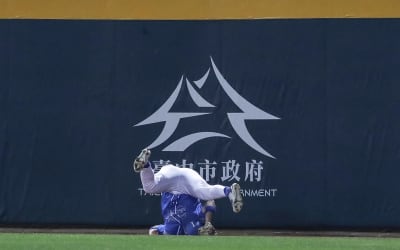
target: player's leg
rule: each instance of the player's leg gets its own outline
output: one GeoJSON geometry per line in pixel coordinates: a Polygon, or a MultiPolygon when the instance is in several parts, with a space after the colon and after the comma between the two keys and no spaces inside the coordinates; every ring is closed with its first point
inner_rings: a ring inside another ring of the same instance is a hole
{"type": "Polygon", "coordinates": [[[196,198],[193,197],[189,195],[181,195],[179,201],[180,205],[181,205],[185,208],[184,211],[184,215],[183,213],[181,217],[182,219],[182,225],[186,236],[187,235],[200,235],[200,228],[204,226],[205,219],[204,215],[203,206],[201,202],[196,198]]]}
{"type": "Polygon", "coordinates": [[[150,161],[145,164],[141,169],[140,174],[143,190],[147,193],[156,193],[167,192],[188,194],[197,198],[204,200],[206,200],[222,198],[228,195],[223,192],[230,188],[220,185],[209,185],[195,170],[179,168],[172,165],[164,165],[159,172],[155,174],[151,167],[150,161]]]}
{"type": "Polygon", "coordinates": [[[140,173],[142,183],[144,191],[148,193],[171,192],[175,192],[188,194],[203,200],[209,200],[221,198],[227,196],[226,189],[228,188],[221,185],[210,185],[195,171],[191,169],[180,168],[170,165],[163,166],[157,174],[154,174],[149,159],[151,152],[147,149],[143,149],[139,155],[135,158],[133,166],[135,171],[140,173]]]}
{"type": "Polygon", "coordinates": [[[180,223],[176,222],[169,222],[165,224],[165,228],[164,235],[183,235],[183,228],[182,228],[180,223]]]}
{"type": "Polygon", "coordinates": [[[202,200],[210,200],[222,198],[227,196],[226,192],[228,188],[226,186],[218,185],[211,185],[206,182],[197,172],[191,169],[185,168],[180,169],[182,178],[180,178],[180,183],[179,187],[186,193],[198,198],[202,200]]]}
{"type": "Polygon", "coordinates": [[[209,200],[203,205],[202,206],[201,212],[198,216],[204,221],[204,225],[201,226],[198,230],[199,235],[216,235],[217,233],[212,223],[213,216],[216,211],[216,204],[214,200],[209,200]]]}
{"type": "Polygon", "coordinates": [[[140,172],[141,182],[142,182],[143,190],[147,193],[156,193],[167,192],[171,189],[169,187],[171,186],[170,181],[164,179],[162,174],[154,174],[151,164],[149,160],[151,152],[149,149],[143,149],[140,154],[136,157],[134,161],[133,166],[135,172],[140,172]]]}
{"type": "Polygon", "coordinates": [[[134,167],[135,171],[140,171],[141,179],[144,191],[148,193],[158,193],[162,192],[183,193],[193,196],[202,200],[211,200],[226,197],[230,199],[234,212],[239,212],[244,204],[240,192],[240,184],[234,183],[231,187],[219,185],[210,185],[194,170],[186,168],[179,168],[172,165],[167,165],[161,168],[161,170],[155,175],[148,160],[150,156],[150,150],[144,149],[134,162],[134,167]]]}
{"type": "Polygon", "coordinates": [[[168,187],[167,183],[163,182],[160,182],[160,175],[157,176],[155,175],[150,163],[146,163],[150,166],[149,167],[143,168],[140,174],[143,190],[147,193],[155,193],[168,192],[167,187],[168,187]]]}
{"type": "Polygon", "coordinates": [[[193,221],[190,223],[188,223],[184,225],[184,231],[185,235],[200,235],[199,230],[204,224],[202,224],[198,221],[193,221]]]}
{"type": "Polygon", "coordinates": [[[243,205],[243,201],[239,184],[235,183],[230,187],[219,185],[210,185],[194,170],[186,168],[181,168],[171,165],[167,165],[162,167],[156,175],[151,168],[144,168],[141,172],[141,178],[144,191],[148,193],[158,193],[163,192],[182,193],[187,194],[202,200],[211,200],[228,197],[231,203],[234,212],[237,213],[241,211],[243,205]]]}
{"type": "Polygon", "coordinates": [[[177,192],[191,195],[202,200],[212,200],[221,198],[228,197],[232,205],[233,211],[239,213],[243,205],[243,201],[242,196],[240,192],[240,188],[239,184],[235,183],[230,187],[226,186],[218,185],[211,185],[206,182],[197,172],[191,169],[187,168],[179,168],[172,165],[166,165],[156,174],[161,176],[158,178],[164,187],[169,189],[168,192],[177,192]]]}

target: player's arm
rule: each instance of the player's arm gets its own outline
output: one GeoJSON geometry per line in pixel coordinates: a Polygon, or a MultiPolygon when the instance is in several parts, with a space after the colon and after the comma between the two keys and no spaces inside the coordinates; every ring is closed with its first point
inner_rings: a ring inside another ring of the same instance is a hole
{"type": "Polygon", "coordinates": [[[151,227],[149,230],[149,235],[164,235],[165,227],[165,225],[161,224],[160,225],[156,225],[151,227]]]}
{"type": "Polygon", "coordinates": [[[216,205],[214,200],[210,200],[206,202],[204,207],[205,211],[205,224],[213,222],[212,221],[213,215],[216,211],[216,205]]]}
{"type": "Polygon", "coordinates": [[[212,224],[212,220],[213,216],[216,211],[216,205],[214,200],[208,200],[203,207],[204,211],[205,218],[205,222],[204,226],[200,227],[199,230],[199,234],[202,235],[216,235],[217,233],[213,225],[212,224]]]}

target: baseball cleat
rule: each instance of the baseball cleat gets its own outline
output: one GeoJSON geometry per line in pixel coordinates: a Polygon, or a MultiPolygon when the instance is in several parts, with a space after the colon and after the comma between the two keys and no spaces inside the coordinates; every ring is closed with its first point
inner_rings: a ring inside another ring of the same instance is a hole
{"type": "Polygon", "coordinates": [[[140,172],[148,162],[149,156],[150,158],[151,151],[148,149],[143,149],[139,155],[135,158],[133,166],[135,172],[140,172]]]}
{"type": "Polygon", "coordinates": [[[231,202],[233,210],[233,212],[238,213],[241,211],[243,204],[243,200],[242,196],[240,192],[240,185],[237,183],[233,183],[231,187],[231,191],[229,194],[229,198],[231,202]]]}

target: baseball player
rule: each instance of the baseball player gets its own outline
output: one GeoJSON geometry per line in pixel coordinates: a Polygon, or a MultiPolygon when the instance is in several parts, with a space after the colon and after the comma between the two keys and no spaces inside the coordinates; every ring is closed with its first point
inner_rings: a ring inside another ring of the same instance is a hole
{"type": "Polygon", "coordinates": [[[149,235],[216,235],[216,231],[211,222],[212,217],[216,209],[214,200],[208,201],[203,205],[198,199],[185,194],[175,195],[171,193],[162,193],[161,205],[162,209],[162,213],[164,220],[164,224],[156,225],[149,229],[149,235]]]}
{"type": "Polygon", "coordinates": [[[219,185],[209,185],[197,172],[192,169],[186,168],[180,168],[173,165],[166,165],[162,167],[158,173],[154,174],[151,164],[148,160],[150,156],[151,152],[149,149],[143,149],[137,158],[135,158],[133,166],[135,172],[141,173],[140,174],[143,190],[147,193],[159,193],[168,192],[174,195],[184,194],[203,200],[211,200],[228,197],[231,203],[234,212],[237,213],[242,209],[243,201],[239,184],[233,183],[231,187],[219,185]]]}

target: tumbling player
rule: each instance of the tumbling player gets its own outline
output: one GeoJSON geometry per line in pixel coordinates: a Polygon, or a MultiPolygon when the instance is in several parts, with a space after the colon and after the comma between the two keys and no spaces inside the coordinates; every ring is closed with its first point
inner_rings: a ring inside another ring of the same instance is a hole
{"type": "Polygon", "coordinates": [[[148,159],[149,159],[151,152],[149,149],[143,149],[139,155],[134,161],[133,167],[135,172],[140,172],[140,174],[143,190],[147,193],[159,193],[168,192],[174,195],[180,194],[184,194],[203,200],[211,200],[228,197],[231,203],[234,212],[237,213],[242,209],[243,203],[242,195],[240,193],[240,185],[234,182],[231,187],[219,185],[210,185],[194,170],[187,168],[180,168],[173,165],[164,165],[159,172],[155,174],[148,159]]]}
{"type": "Polygon", "coordinates": [[[203,205],[198,199],[184,194],[178,195],[174,195],[170,193],[162,193],[162,197],[161,201],[164,224],[152,226],[149,230],[149,235],[216,235],[216,231],[211,222],[214,213],[216,209],[214,200],[208,201],[203,205]]]}

